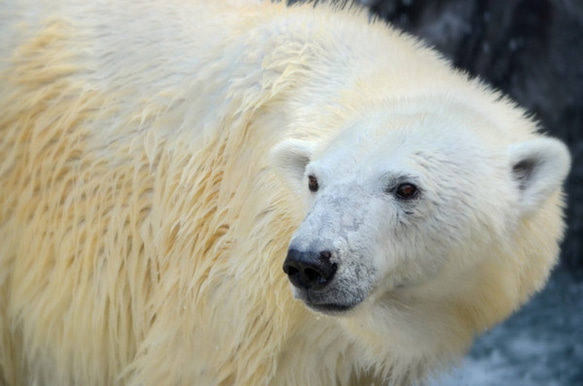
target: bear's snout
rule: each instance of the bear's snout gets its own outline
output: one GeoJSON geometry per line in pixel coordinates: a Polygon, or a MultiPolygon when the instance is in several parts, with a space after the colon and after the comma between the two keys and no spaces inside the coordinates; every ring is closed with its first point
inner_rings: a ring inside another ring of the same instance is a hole
{"type": "Polygon", "coordinates": [[[338,268],[337,264],[331,261],[332,253],[326,250],[317,252],[311,251],[300,251],[294,248],[290,248],[283,266],[283,271],[287,274],[289,279],[294,286],[301,289],[314,290],[320,290],[326,287],[332,280],[338,268]]]}

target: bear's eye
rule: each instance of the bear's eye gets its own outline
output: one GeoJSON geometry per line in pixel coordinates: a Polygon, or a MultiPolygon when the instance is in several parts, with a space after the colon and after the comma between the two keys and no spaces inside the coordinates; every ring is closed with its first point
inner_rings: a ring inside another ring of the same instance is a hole
{"type": "Polygon", "coordinates": [[[408,200],[413,199],[417,196],[419,191],[417,187],[414,185],[410,183],[404,183],[397,186],[397,187],[395,191],[395,196],[400,199],[404,200],[408,200]]]}
{"type": "Polygon", "coordinates": [[[312,192],[316,192],[319,188],[319,186],[317,178],[314,176],[310,175],[308,178],[308,186],[310,191],[312,192]]]}

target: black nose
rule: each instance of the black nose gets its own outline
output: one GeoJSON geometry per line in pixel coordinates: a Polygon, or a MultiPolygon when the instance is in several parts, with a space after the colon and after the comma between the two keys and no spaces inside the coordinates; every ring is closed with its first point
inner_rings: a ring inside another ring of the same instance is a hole
{"type": "Polygon", "coordinates": [[[299,288],[314,290],[319,290],[325,288],[333,278],[337,270],[337,264],[331,262],[332,253],[328,251],[314,252],[305,252],[290,248],[288,252],[287,257],[283,265],[284,272],[288,275],[289,279],[293,285],[299,288]]]}

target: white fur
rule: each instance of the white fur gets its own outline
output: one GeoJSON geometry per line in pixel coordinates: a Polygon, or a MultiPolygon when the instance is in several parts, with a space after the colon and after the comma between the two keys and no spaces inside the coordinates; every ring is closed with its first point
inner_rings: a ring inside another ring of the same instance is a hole
{"type": "Polygon", "coordinates": [[[249,1],[16,0],[0,3],[0,339],[0,385],[239,385],[280,384],[285,385],[414,384],[460,357],[477,334],[503,319],[542,287],[556,259],[563,230],[561,184],[569,168],[568,154],[563,144],[542,136],[520,108],[475,80],[469,80],[421,43],[370,18],[363,9],[325,4],[288,7],[280,3],[249,1]],[[291,287],[281,268],[289,247],[330,251],[338,272],[325,290],[316,294],[291,287]],[[414,201],[401,201],[394,196],[395,185],[402,181],[416,184],[421,189],[414,201]],[[351,307],[346,312],[313,312],[303,303],[333,302],[351,307]],[[308,176],[318,177],[319,191],[308,191],[308,176]]]}

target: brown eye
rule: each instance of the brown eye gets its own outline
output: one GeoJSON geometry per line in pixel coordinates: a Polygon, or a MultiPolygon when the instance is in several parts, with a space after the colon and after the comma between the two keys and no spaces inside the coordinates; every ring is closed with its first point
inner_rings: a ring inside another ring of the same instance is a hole
{"type": "Polygon", "coordinates": [[[312,192],[316,192],[319,188],[318,180],[313,176],[309,176],[308,178],[308,182],[309,190],[312,192]]]}
{"type": "Polygon", "coordinates": [[[400,185],[396,189],[395,193],[396,197],[400,199],[407,200],[412,199],[416,197],[418,193],[418,189],[415,185],[408,183],[404,183],[400,185]]]}

